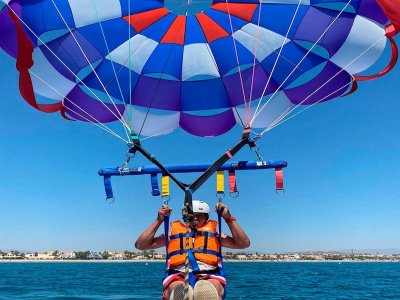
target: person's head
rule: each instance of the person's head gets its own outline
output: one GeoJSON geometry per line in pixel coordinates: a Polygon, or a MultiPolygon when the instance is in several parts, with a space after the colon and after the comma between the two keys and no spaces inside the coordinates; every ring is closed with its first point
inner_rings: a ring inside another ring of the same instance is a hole
{"type": "Polygon", "coordinates": [[[208,221],[209,217],[210,209],[209,205],[205,202],[200,200],[194,200],[192,201],[193,209],[194,220],[197,226],[201,226],[205,224],[208,221]]]}

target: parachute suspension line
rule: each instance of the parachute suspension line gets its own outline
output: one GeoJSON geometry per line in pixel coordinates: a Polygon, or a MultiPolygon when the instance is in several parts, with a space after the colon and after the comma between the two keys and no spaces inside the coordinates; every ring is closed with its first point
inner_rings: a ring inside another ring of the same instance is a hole
{"type": "Polygon", "coordinates": [[[249,125],[252,101],[253,88],[255,75],[255,70],[256,60],[259,43],[259,38],[260,24],[262,5],[262,0],[260,0],[258,17],[257,25],[256,40],[256,44],[253,55],[254,56],[253,61],[252,72],[250,89],[249,102],[249,107],[246,111],[246,119],[249,125]]]}
{"type": "MultiPolygon", "coordinates": [[[[236,60],[238,68],[238,72],[240,80],[241,87],[243,98],[244,104],[247,112],[248,108],[249,109],[246,96],[243,82],[242,71],[240,66],[240,62],[237,48],[236,41],[234,37],[233,27],[231,15],[229,5],[228,0],[225,0],[226,5],[227,9],[229,22],[230,26],[232,39],[235,53],[236,60]]],[[[249,126],[249,121],[251,120],[246,120],[246,124],[245,125],[246,127],[249,126]]]]}
{"type": "MultiPolygon", "coordinates": [[[[114,64],[106,37],[98,12],[95,2],[98,0],[91,0],[93,1],[93,5],[98,22],[102,35],[106,48],[108,55],[107,55],[111,63],[111,64],[117,85],[122,99],[126,109],[127,106],[126,103],[122,90],[116,70],[114,64]]],[[[113,79],[111,79],[110,84],[112,80],[113,79]]],[[[106,88],[108,85],[107,83],[106,88]]]]}
{"type": "MultiPolygon", "coordinates": [[[[69,26],[61,12],[55,3],[54,0],[51,0],[54,6],[64,23],[66,27],[70,33],[76,44],[85,58],[94,74],[97,79],[102,87],[107,96],[111,102],[118,113],[119,117],[118,116],[114,114],[110,108],[109,111],[113,113],[114,116],[122,122],[124,126],[124,129],[128,135],[127,127],[130,131],[130,128],[123,118],[116,105],[104,84],[98,75],[92,64],[76,38],[73,32],[69,26]]],[[[101,99],[100,102],[102,102],[101,99]]],[[[107,107],[106,104],[105,107],[107,107]]]]}
{"type": "MultiPolygon", "coordinates": [[[[7,5],[7,6],[10,10],[19,20],[35,37],[39,41],[40,41],[43,46],[62,64],[75,78],[77,78],[80,83],[87,88],[90,93],[101,103],[117,118],[118,118],[99,98],[73,71],[51,50],[48,46],[33,30],[28,24],[21,19],[12,7],[8,4],[7,5]]],[[[125,124],[120,120],[119,120],[124,126],[125,132],[128,138],[128,135],[125,127],[126,123],[125,124]]]]}
{"type": "MultiPolygon", "coordinates": [[[[165,73],[166,68],[169,60],[171,56],[173,48],[172,46],[173,42],[171,42],[171,46],[162,71],[158,79],[157,85],[154,91],[150,104],[147,109],[146,114],[142,123],[141,127],[139,131],[138,136],[140,136],[143,130],[144,126],[146,122],[154,101],[156,97],[162,78],[165,73]]],[[[179,28],[177,30],[173,41],[175,41],[176,40],[181,29],[183,24],[180,24],[179,28]]]]}
{"type": "Polygon", "coordinates": [[[309,109],[315,105],[323,101],[338,92],[346,88],[352,84],[352,80],[350,82],[345,84],[334,91],[328,95],[327,95],[316,102],[312,104],[305,107],[305,108],[286,118],[287,114],[288,115],[295,110],[293,109],[287,113],[281,118],[279,118],[279,121],[272,124],[265,129],[261,132],[261,135],[265,134],[268,131],[273,129],[278,126],[279,126],[293,118],[309,109]]]}
{"type": "Polygon", "coordinates": [[[129,121],[131,130],[132,130],[133,126],[133,116],[132,97],[132,77],[131,58],[131,27],[130,23],[131,13],[131,0],[128,0],[129,19],[128,34],[128,78],[129,82],[128,86],[129,90],[129,102],[130,106],[128,114],[129,121]]]}
{"type": "MultiPolygon", "coordinates": [[[[210,56],[213,62],[215,67],[221,78],[223,77],[219,69],[219,67],[216,61],[214,56],[211,51],[210,47],[207,44],[206,48],[209,53],[210,56]]],[[[240,115],[236,106],[231,107],[234,109],[238,118],[239,119],[242,126],[244,128],[246,127],[245,123],[244,123],[242,118],[240,115]]],[[[188,7],[194,16],[194,14],[192,10],[191,10],[190,6],[188,7]]],[[[193,1],[190,2],[193,3],[193,1]]],[[[201,2],[200,0],[199,2],[201,2]]],[[[226,91],[226,88],[225,89],[226,91]]]]}
{"type": "Polygon", "coordinates": [[[349,0],[329,25],[322,33],[318,39],[316,40],[312,46],[306,53],[289,74],[285,79],[278,87],[275,92],[271,95],[263,106],[254,115],[252,120],[253,122],[256,118],[262,111],[270,101],[278,92],[281,88],[296,70],[314,48],[317,44],[324,36],[329,29],[330,29],[340,16],[345,10],[352,0],[349,0]]]}
{"type": "MultiPolygon", "coordinates": [[[[258,114],[258,111],[263,98],[269,85],[278,62],[281,56],[281,54],[288,38],[288,36],[291,30],[295,20],[297,16],[298,11],[303,0],[299,0],[294,14],[290,23],[284,39],[282,43],[276,59],[275,60],[273,67],[270,74],[269,75],[267,82],[264,88],[260,98],[257,104],[253,117],[250,122],[250,126],[254,121],[255,119],[258,114]]],[[[297,67],[297,65],[294,69],[294,71],[297,67]]],[[[270,99],[268,99],[267,102],[268,103],[270,99]]],[[[281,89],[279,87],[277,90],[281,89]]]]}
{"type": "Polygon", "coordinates": [[[141,138],[141,142],[142,141],[152,138],[167,134],[168,134],[174,130],[174,128],[169,128],[171,129],[168,129],[164,131],[158,133],[150,136],[148,136],[141,138]]]}
{"type": "MultiPolygon", "coordinates": [[[[366,49],[356,57],[343,67],[335,74],[319,87],[309,95],[292,109],[283,117],[285,117],[296,109],[307,100],[325,86],[350,66],[367,52],[373,47],[382,39],[386,36],[382,36],[373,43],[366,49]]],[[[297,113],[293,115],[289,118],[275,125],[270,128],[265,129],[261,134],[262,135],[267,131],[281,124],[295,116],[310,108],[316,104],[319,103],[329,97],[349,86],[354,81],[351,81],[346,84],[340,87],[333,92],[323,98],[297,113]]]]}
{"type": "Polygon", "coordinates": [[[64,101],[68,101],[69,102],[83,112],[92,119],[92,120],[82,115],[74,110],[70,108],[67,109],[69,110],[76,114],[80,117],[84,119],[88,122],[113,135],[121,140],[125,143],[127,143],[127,141],[125,140],[115,132],[102,123],[97,120],[96,118],[91,115],[78,105],[70,100],[66,95],[64,95],[58,90],[38,75],[32,71],[28,71],[39,80],[46,85],[55,92],[62,96],[64,100],[63,100],[63,106],[65,106],[64,101]],[[95,122],[92,121],[94,120],[95,122]]]}

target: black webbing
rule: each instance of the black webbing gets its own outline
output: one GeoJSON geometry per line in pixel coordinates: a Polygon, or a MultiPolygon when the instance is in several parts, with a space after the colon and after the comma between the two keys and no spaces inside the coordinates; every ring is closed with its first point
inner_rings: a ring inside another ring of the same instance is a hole
{"type": "Polygon", "coordinates": [[[154,155],[151,154],[141,147],[140,143],[135,143],[133,147],[130,148],[129,153],[134,153],[138,151],[146,157],[150,162],[154,163],[157,167],[161,169],[164,174],[169,176],[182,190],[186,190],[185,189],[188,185],[183,183],[180,181],[171,173],[156,159],[154,155]]]}
{"type": "Polygon", "coordinates": [[[191,184],[190,183],[189,187],[192,191],[192,193],[196,191],[205,181],[211,177],[213,173],[217,171],[220,167],[236,154],[242,147],[250,143],[249,138],[249,136],[250,130],[245,130],[242,136],[242,140],[238,143],[231,149],[224,154],[211,166],[196,180],[191,184]]]}

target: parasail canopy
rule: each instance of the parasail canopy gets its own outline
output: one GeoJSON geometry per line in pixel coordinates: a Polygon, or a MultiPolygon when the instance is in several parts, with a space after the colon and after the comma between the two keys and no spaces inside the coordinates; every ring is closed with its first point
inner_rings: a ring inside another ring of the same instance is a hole
{"type": "Polygon", "coordinates": [[[132,0],[128,1],[112,0],[1,0],[4,6],[0,15],[0,47],[17,60],[17,68],[20,73],[20,90],[24,99],[34,107],[45,112],[60,111],[64,118],[92,123],[125,141],[129,141],[129,133],[134,132],[141,137],[165,134],[179,127],[193,135],[214,136],[225,133],[237,124],[257,130],[260,135],[289,119],[299,107],[305,108],[344,95],[353,89],[359,74],[377,64],[389,43],[392,47],[392,58],[388,67],[379,76],[389,71],[396,62],[397,48],[392,38],[399,30],[400,1],[370,0],[220,0],[212,1],[132,0]],[[118,120],[122,125],[122,136],[106,124],[118,120]]]}

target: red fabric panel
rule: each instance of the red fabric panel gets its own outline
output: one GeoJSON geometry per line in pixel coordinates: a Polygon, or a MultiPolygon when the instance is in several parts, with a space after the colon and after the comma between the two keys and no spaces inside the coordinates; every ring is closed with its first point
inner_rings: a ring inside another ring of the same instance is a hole
{"type": "Polygon", "coordinates": [[[228,179],[229,183],[230,193],[236,193],[238,191],[237,188],[236,178],[235,171],[229,171],[228,175],[228,179]]]}
{"type": "Polygon", "coordinates": [[[277,168],[275,169],[276,181],[276,190],[282,190],[284,189],[283,184],[283,172],[282,168],[277,168]]]}
{"type": "Polygon", "coordinates": [[[61,102],[50,104],[38,104],[35,97],[34,93],[33,86],[29,70],[34,64],[32,57],[33,50],[33,46],[30,40],[24,31],[19,21],[17,16],[9,9],[9,13],[15,25],[17,34],[18,53],[16,67],[20,74],[19,79],[19,87],[21,95],[24,99],[27,102],[33,107],[43,112],[50,113],[56,112],[62,110],[64,108],[61,102]]]}
{"type": "Polygon", "coordinates": [[[162,39],[160,43],[173,43],[183,45],[184,43],[185,32],[186,22],[186,17],[184,16],[177,16],[176,18],[162,39]]]}
{"type": "Polygon", "coordinates": [[[256,9],[258,5],[259,4],[252,4],[232,3],[219,3],[212,5],[211,8],[223,12],[228,13],[228,7],[229,9],[229,13],[233,16],[237,17],[244,20],[248,22],[250,22],[256,9]]]}
{"type": "Polygon", "coordinates": [[[125,20],[139,33],[159,20],[169,13],[169,11],[165,8],[160,8],[153,10],[144,12],[124,17],[125,20]]]}
{"type": "Polygon", "coordinates": [[[400,0],[377,0],[377,2],[382,9],[385,14],[391,22],[395,28],[396,29],[396,33],[400,32],[400,0]]]}
{"type": "Polygon", "coordinates": [[[398,58],[398,48],[396,43],[392,37],[388,37],[389,40],[391,44],[392,54],[390,61],[387,66],[383,70],[376,74],[367,76],[354,76],[355,80],[362,81],[370,80],[375,79],[381,77],[386,74],[393,69],[397,62],[398,58]]]}
{"type": "Polygon", "coordinates": [[[224,29],[208,16],[207,15],[203,13],[199,13],[196,17],[203,31],[208,43],[210,43],[222,37],[226,37],[230,35],[224,30],[224,29]]]}

